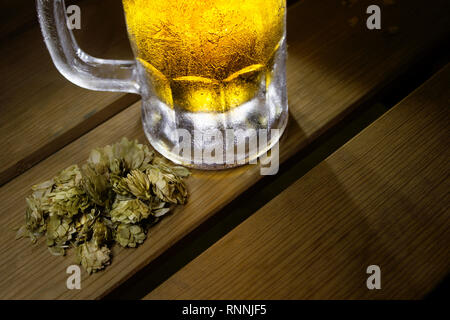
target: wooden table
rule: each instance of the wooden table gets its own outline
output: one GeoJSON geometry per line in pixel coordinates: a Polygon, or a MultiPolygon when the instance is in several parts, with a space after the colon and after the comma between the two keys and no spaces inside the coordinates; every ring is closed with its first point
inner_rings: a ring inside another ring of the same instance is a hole
{"type": "MultiPolygon", "coordinates": [[[[446,47],[450,32],[449,1],[439,0],[425,8],[421,2],[364,1],[306,0],[289,5],[288,14],[288,82],[290,122],[280,145],[280,174],[270,178],[260,176],[258,165],[218,172],[195,171],[187,182],[191,196],[189,202],[153,228],[147,241],[137,249],[113,248],[114,262],[104,271],[90,276],[82,274],[82,290],[67,290],[65,269],[73,263],[73,252],[65,258],[50,256],[42,241],[33,247],[28,241],[15,241],[12,229],[23,223],[26,196],[31,185],[51,177],[70,164],[83,162],[92,148],[116,142],[124,136],[146,142],[141,126],[139,97],[128,94],[93,92],[75,87],[60,76],[52,64],[35,23],[24,14],[23,23],[17,26],[17,19],[0,31],[2,88],[0,95],[0,132],[4,151],[0,156],[0,202],[2,206],[0,218],[0,299],[98,299],[102,298],[197,299],[292,299],[315,298],[337,299],[422,298],[446,277],[449,269],[449,210],[448,187],[450,76],[446,47]],[[370,31],[365,27],[366,9],[369,4],[380,4],[383,14],[383,30],[370,31]],[[366,267],[379,264],[382,275],[382,290],[368,290],[366,267]]],[[[98,56],[125,58],[131,56],[124,31],[119,1],[105,3],[99,0],[78,2],[87,16],[83,22],[90,33],[77,33],[81,46],[98,56]]]]}

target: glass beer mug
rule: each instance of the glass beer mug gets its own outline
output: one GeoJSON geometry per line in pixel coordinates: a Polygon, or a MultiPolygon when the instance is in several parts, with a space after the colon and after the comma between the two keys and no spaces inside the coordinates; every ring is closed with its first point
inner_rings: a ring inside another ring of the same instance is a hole
{"type": "Polygon", "coordinates": [[[142,120],[145,133],[152,146],[160,153],[177,164],[204,169],[223,169],[250,162],[265,154],[277,143],[287,124],[288,112],[286,89],[286,0],[123,0],[128,32],[135,59],[130,61],[101,59],[90,56],[80,49],[67,25],[64,0],[36,0],[40,23],[46,44],[56,67],[67,79],[82,87],[94,90],[136,93],[142,95],[142,120]],[[257,148],[249,148],[247,142],[259,140],[257,148]],[[267,136],[261,140],[261,133],[267,136]],[[205,161],[207,152],[210,157],[205,161]]]}

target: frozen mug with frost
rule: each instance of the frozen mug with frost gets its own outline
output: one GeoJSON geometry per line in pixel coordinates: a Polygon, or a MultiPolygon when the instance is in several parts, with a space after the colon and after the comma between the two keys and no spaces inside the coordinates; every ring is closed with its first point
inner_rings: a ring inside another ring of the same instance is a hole
{"type": "Polygon", "coordinates": [[[123,4],[129,37],[135,59],[130,61],[101,59],[90,56],[79,48],[67,24],[64,0],[37,0],[38,15],[45,42],[57,69],[70,81],[82,87],[94,90],[136,93],[142,96],[142,121],[146,136],[155,149],[173,162],[187,166],[205,169],[220,169],[232,167],[251,161],[266,153],[279,139],[286,126],[288,115],[286,87],[286,0],[123,0],[123,4]],[[261,133],[267,132],[265,147],[251,148],[247,146],[248,141],[260,138],[261,133]]]}

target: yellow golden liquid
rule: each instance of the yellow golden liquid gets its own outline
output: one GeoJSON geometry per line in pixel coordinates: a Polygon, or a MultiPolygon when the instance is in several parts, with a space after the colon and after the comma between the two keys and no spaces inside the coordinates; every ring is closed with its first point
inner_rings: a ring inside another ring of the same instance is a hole
{"type": "Polygon", "coordinates": [[[123,0],[128,29],[133,47],[138,60],[144,67],[152,87],[159,99],[171,107],[177,106],[192,112],[224,112],[253,98],[258,91],[264,79],[268,86],[274,56],[277,51],[284,32],[284,16],[286,8],[286,0],[123,0]]]}

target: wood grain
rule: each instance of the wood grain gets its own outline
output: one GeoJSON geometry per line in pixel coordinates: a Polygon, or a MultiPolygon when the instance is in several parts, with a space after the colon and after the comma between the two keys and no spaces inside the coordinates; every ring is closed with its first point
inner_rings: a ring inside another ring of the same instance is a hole
{"type": "Polygon", "coordinates": [[[441,72],[303,177],[148,295],[146,299],[368,299],[372,298],[391,299],[422,298],[450,271],[450,203],[448,195],[450,169],[447,162],[450,157],[449,142],[450,65],[441,72]],[[368,290],[366,286],[366,267],[376,264],[381,268],[381,290],[368,290]]]}
{"type": "MultiPolygon", "coordinates": [[[[58,73],[46,48],[38,25],[0,42],[0,72],[1,76],[0,107],[0,147],[4,150],[0,154],[0,185],[26,170],[65,145],[138,100],[138,96],[119,93],[107,93],[90,91],[75,86],[58,73]]],[[[82,48],[92,55],[104,58],[130,58],[131,54],[121,11],[120,1],[96,1],[79,2],[82,12],[82,29],[75,33],[82,48]]],[[[27,5],[34,8],[34,4],[27,0],[27,5]]],[[[14,3],[15,7],[21,3],[14,3]]]]}
{"type": "MultiPolygon", "coordinates": [[[[389,38],[380,32],[374,33],[348,26],[347,19],[351,13],[337,1],[330,1],[305,1],[295,5],[288,10],[289,55],[288,66],[288,85],[290,104],[290,121],[288,130],[280,145],[280,159],[284,161],[331,128],[356,107],[376,93],[448,34],[449,26],[445,14],[435,6],[424,10],[418,5],[409,7],[412,11],[395,9],[399,20],[408,31],[389,38]],[[421,11],[422,21],[410,21],[408,16],[421,11]],[[360,43],[360,47],[355,47],[355,43],[360,43]]],[[[66,277],[65,268],[72,264],[72,256],[65,258],[51,257],[42,243],[32,247],[28,241],[14,241],[14,233],[9,230],[23,223],[24,199],[32,185],[50,177],[71,164],[83,162],[92,148],[116,142],[123,136],[146,141],[141,127],[139,104],[135,104],[65,147],[12,181],[0,188],[0,201],[2,205],[0,243],[0,298],[40,298],[60,298],[90,299],[102,297],[186,235],[247,189],[261,178],[258,166],[249,166],[227,171],[213,172],[196,171],[187,182],[191,196],[189,203],[172,214],[152,229],[148,240],[136,250],[115,249],[113,263],[106,271],[92,276],[83,275],[81,291],[68,291],[65,286],[66,277]]]]}

